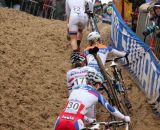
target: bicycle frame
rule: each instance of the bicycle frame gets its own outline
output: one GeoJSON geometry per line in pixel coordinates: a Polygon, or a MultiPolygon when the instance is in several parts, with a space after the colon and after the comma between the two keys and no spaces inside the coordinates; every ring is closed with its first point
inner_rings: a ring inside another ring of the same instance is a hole
{"type": "Polygon", "coordinates": [[[110,67],[113,69],[112,74],[113,72],[112,85],[113,85],[117,96],[121,105],[120,106],[121,109],[123,113],[128,115],[129,113],[130,115],[130,109],[132,106],[128,98],[128,94],[127,94],[123,78],[121,72],[121,70],[119,69],[117,64],[116,61],[122,58],[125,58],[123,57],[119,57],[109,60],[105,61],[107,62],[111,62],[111,63],[110,67]]]}
{"type": "Polygon", "coordinates": [[[100,35],[100,32],[98,28],[95,16],[90,16],[89,18],[91,27],[93,32],[94,31],[95,31],[99,33],[100,35]]]}

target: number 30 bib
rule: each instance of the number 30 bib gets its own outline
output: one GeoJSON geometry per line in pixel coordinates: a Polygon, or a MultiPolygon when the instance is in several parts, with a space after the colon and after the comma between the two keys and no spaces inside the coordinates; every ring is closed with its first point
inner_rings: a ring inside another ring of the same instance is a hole
{"type": "Polygon", "coordinates": [[[68,103],[65,109],[66,114],[67,113],[76,114],[80,113],[80,112],[84,107],[85,106],[81,103],[77,101],[68,101],[68,103]]]}

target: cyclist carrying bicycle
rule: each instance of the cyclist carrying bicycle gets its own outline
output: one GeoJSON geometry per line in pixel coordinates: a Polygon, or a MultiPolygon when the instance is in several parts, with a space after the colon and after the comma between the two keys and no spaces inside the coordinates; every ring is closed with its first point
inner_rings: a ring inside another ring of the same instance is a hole
{"type": "Polygon", "coordinates": [[[92,67],[87,66],[87,61],[86,57],[83,53],[79,52],[75,52],[77,53],[73,53],[70,58],[72,66],[72,70],[71,68],[67,73],[67,84],[69,92],[69,94],[72,90],[74,88],[79,85],[83,84],[85,85],[87,84],[86,80],[86,76],[88,72],[88,71],[92,71],[95,69],[92,67]]]}
{"type": "Polygon", "coordinates": [[[92,54],[89,53],[93,53],[90,51],[93,51],[97,49],[99,49],[96,51],[98,51],[97,53],[99,56],[104,66],[106,60],[109,53],[111,53],[118,56],[127,56],[128,54],[127,52],[123,51],[119,51],[115,49],[110,46],[107,47],[107,46],[102,43],[102,39],[99,33],[95,31],[90,33],[89,33],[87,37],[87,39],[89,46],[84,50],[84,54],[85,54],[87,58],[87,62],[88,66],[89,66],[93,67],[99,71],[99,67],[96,60],[92,54]]]}
{"type": "MultiPolygon", "coordinates": [[[[87,85],[86,77],[89,70],[90,71],[95,71],[95,68],[87,66],[86,67],[87,63],[86,57],[83,53],[77,52],[72,54],[70,59],[72,64],[72,69],[70,69],[67,73],[67,86],[69,91],[69,95],[73,89],[79,85],[87,85]]],[[[90,121],[90,120],[94,120],[96,118],[95,109],[95,105],[93,105],[87,113],[86,116],[91,119],[87,119],[86,122],[87,123],[91,122],[90,121]]]]}
{"type": "Polygon", "coordinates": [[[80,45],[83,35],[83,31],[88,22],[88,16],[86,12],[85,14],[86,10],[87,7],[87,12],[89,9],[92,13],[93,11],[93,5],[92,0],[66,0],[66,7],[65,5],[67,18],[68,26],[68,36],[69,34],[71,44],[73,51],[80,51],[80,45]]]}
{"type": "Polygon", "coordinates": [[[79,85],[74,88],[71,93],[67,101],[66,105],[64,109],[60,114],[56,121],[54,130],[80,130],[84,128],[84,121],[85,115],[88,111],[90,107],[98,102],[99,102],[113,115],[125,121],[126,122],[130,122],[130,117],[124,115],[115,108],[110,105],[105,99],[96,89],[98,89],[101,84],[102,84],[104,80],[102,75],[96,71],[89,71],[87,74],[87,84],[89,85],[79,85]]]}

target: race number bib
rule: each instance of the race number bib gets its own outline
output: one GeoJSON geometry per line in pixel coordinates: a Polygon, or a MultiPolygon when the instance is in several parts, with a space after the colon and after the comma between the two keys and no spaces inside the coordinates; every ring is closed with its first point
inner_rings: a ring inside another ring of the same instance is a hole
{"type": "Polygon", "coordinates": [[[80,7],[76,6],[75,7],[74,5],[73,10],[75,13],[80,13],[80,7]]]}
{"type": "Polygon", "coordinates": [[[86,78],[84,77],[79,77],[75,79],[74,82],[74,86],[75,86],[82,84],[86,84],[86,78]]]}
{"type": "Polygon", "coordinates": [[[81,103],[74,101],[69,101],[65,110],[65,112],[74,114],[78,114],[77,113],[81,105],[81,103]]]}

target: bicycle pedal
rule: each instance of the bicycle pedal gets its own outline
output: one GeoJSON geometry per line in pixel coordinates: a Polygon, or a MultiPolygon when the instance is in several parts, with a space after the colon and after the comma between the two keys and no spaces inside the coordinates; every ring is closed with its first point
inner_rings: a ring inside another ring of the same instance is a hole
{"type": "Polygon", "coordinates": [[[153,111],[157,111],[157,108],[153,107],[155,108],[152,108],[153,111]]]}
{"type": "Polygon", "coordinates": [[[131,109],[132,107],[132,106],[129,100],[127,99],[124,100],[126,106],[127,106],[128,109],[131,109]]]}
{"type": "Polygon", "coordinates": [[[132,107],[132,105],[130,104],[126,106],[128,107],[126,108],[131,109],[132,107]]]}

